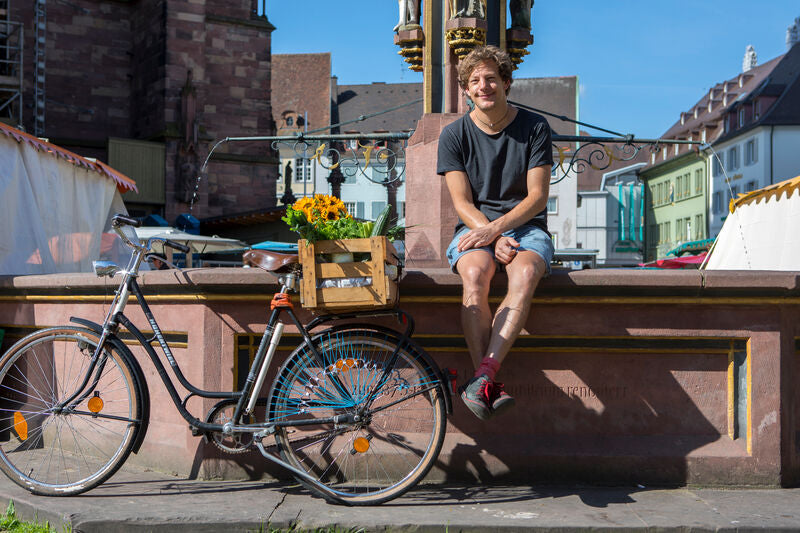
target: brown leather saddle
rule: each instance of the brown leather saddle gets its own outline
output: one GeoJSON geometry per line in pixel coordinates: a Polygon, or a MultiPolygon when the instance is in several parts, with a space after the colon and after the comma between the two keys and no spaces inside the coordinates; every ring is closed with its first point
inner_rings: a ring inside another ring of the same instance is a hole
{"type": "Polygon", "coordinates": [[[271,272],[286,272],[291,270],[293,266],[299,264],[299,256],[296,254],[285,254],[263,250],[252,249],[245,252],[242,257],[244,264],[251,267],[256,267],[271,272]]]}

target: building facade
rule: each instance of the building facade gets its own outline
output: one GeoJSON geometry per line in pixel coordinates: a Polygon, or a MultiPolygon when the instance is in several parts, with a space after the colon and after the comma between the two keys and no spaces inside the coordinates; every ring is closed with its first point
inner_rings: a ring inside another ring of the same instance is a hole
{"type": "Polygon", "coordinates": [[[596,190],[578,191],[577,226],[578,248],[599,250],[596,261],[598,266],[612,267],[633,266],[643,263],[644,229],[644,206],[643,189],[636,172],[646,164],[637,163],[604,174],[601,183],[596,190]]]}
{"type": "Polygon", "coordinates": [[[730,201],[739,195],[800,175],[800,109],[800,47],[795,44],[776,63],[769,76],[759,87],[737,99],[725,112],[722,118],[722,135],[707,149],[710,155],[711,165],[710,231],[713,237],[718,234],[728,214],[730,201]]]}
{"type": "Polygon", "coordinates": [[[639,176],[644,185],[645,220],[646,224],[644,248],[647,262],[665,258],[670,250],[686,242],[708,238],[707,203],[707,157],[698,151],[691,151],[662,163],[648,167],[640,172],[639,176]]]}

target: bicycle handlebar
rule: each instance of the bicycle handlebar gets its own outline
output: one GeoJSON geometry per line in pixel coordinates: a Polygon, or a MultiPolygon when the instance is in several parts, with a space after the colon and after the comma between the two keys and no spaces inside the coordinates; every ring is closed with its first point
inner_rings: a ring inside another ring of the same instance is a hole
{"type": "Polygon", "coordinates": [[[183,253],[189,253],[190,247],[186,245],[175,242],[168,239],[164,239],[163,242],[164,245],[172,248],[183,253]]]}
{"type": "Polygon", "coordinates": [[[121,214],[117,214],[112,217],[112,224],[117,225],[129,225],[135,227],[141,227],[141,221],[136,219],[131,218],[121,214]]]}

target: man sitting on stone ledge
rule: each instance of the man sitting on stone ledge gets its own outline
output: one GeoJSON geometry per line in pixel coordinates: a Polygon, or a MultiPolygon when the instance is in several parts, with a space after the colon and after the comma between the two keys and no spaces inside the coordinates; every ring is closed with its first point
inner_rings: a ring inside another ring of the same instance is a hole
{"type": "Polygon", "coordinates": [[[545,273],[549,273],[554,247],[547,226],[546,207],[552,161],[551,133],[547,121],[540,115],[510,106],[506,98],[512,82],[513,64],[508,54],[495,46],[477,47],[458,64],[458,83],[475,108],[443,129],[439,140],[437,173],[444,176],[459,219],[447,256],[453,270],[459,274],[463,282],[462,325],[467,345],[476,370],[473,378],[461,388],[461,396],[467,407],[482,421],[512,406],[514,401],[495,380],[495,375],[526,321],[535,288],[545,273]],[[507,293],[493,317],[488,302],[490,283],[499,265],[506,270],[508,281],[507,293]]]}

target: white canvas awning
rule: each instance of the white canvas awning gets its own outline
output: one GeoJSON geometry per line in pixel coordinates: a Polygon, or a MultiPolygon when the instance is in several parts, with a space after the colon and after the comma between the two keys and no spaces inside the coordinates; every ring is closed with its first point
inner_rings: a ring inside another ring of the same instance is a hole
{"type": "Polygon", "coordinates": [[[0,225],[5,230],[0,238],[0,274],[21,275],[93,271],[91,262],[101,255],[102,233],[110,229],[110,217],[117,213],[126,213],[119,190],[136,190],[133,180],[96,161],[91,161],[0,122],[0,225]]]}
{"type": "Polygon", "coordinates": [[[709,259],[705,268],[711,270],[767,270],[800,271],[800,187],[800,176],[742,195],[731,202],[731,210],[710,253],[709,259]]]}

